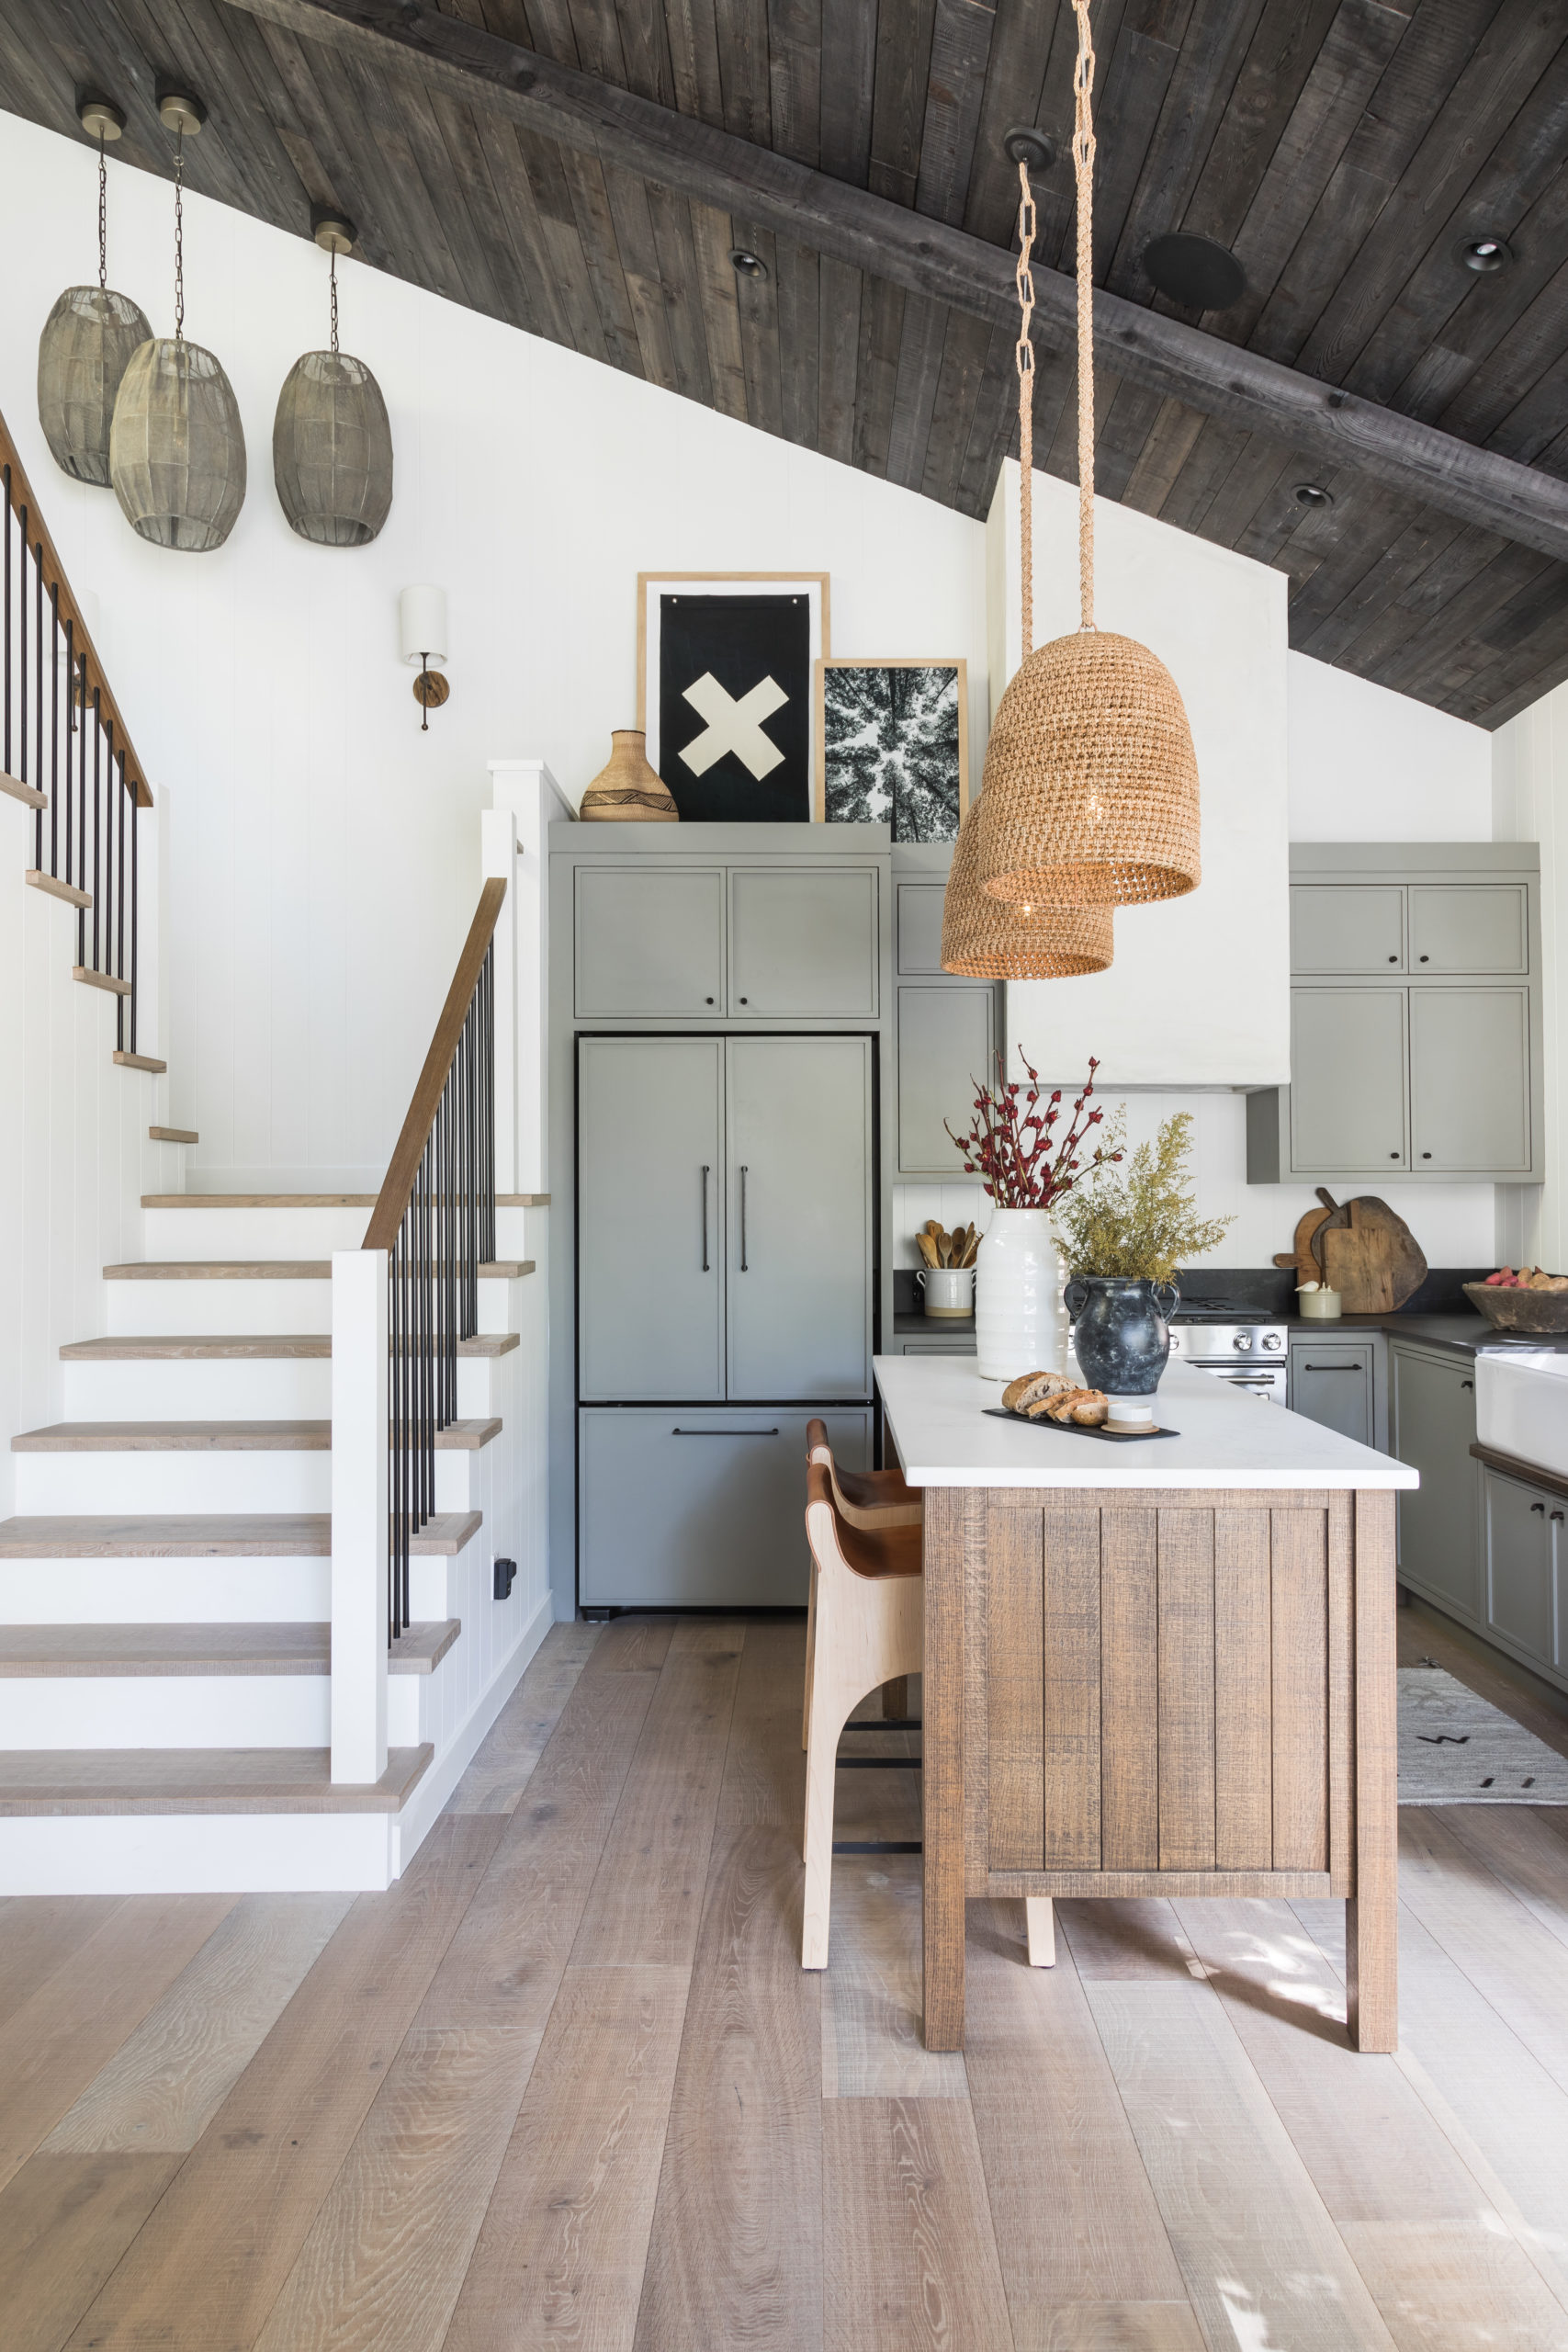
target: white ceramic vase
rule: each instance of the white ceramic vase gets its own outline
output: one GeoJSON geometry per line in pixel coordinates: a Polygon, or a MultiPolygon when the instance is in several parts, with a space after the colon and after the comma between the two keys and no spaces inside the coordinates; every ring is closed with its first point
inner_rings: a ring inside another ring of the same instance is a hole
{"type": "Polygon", "coordinates": [[[976,1310],[978,1373],[982,1378],[1006,1382],[1035,1370],[1065,1372],[1070,1322],[1062,1298],[1067,1272],[1046,1209],[996,1207],[979,1246],[976,1261],[976,1310]]]}

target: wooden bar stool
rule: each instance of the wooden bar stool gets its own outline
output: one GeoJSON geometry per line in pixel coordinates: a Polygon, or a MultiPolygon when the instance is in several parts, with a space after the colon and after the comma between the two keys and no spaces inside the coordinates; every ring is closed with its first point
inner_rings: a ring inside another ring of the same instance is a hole
{"type": "MultiPolygon", "coordinates": [[[[838,1468],[824,1421],[815,1418],[807,1423],[807,1462],[819,1464],[828,1471],[835,1509],[851,1526],[874,1532],[893,1528],[919,1527],[923,1522],[923,1505],[919,1489],[909,1487],[897,1468],[861,1473],[838,1468]]],[[[817,1566],[813,1559],[808,1587],[808,1612],[802,1737],[803,1748],[808,1748],[817,1598],[817,1566]]],[[[901,1693],[891,1712],[898,1717],[908,1713],[907,1694],[901,1693]]]]}
{"type": "Polygon", "coordinates": [[[816,1970],[827,1966],[837,1747],[843,1726],[855,1704],[887,1680],[920,1670],[923,1653],[923,1584],[920,1527],[910,1523],[874,1531],[850,1524],[835,1508],[831,1473],[820,1461],[807,1463],[807,1532],[813,1559],[814,1634],[808,1668],[808,1715],[805,1851],[806,1871],[802,1966],[816,1970]]]}

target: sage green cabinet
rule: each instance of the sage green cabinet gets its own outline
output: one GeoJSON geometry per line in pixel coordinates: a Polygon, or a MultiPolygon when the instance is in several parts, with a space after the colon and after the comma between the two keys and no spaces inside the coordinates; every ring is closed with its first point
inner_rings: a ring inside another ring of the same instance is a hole
{"type": "Polygon", "coordinates": [[[945,1121],[960,1135],[967,1131],[976,1085],[988,1076],[996,1044],[996,994],[989,987],[935,983],[900,983],[897,990],[897,1170],[900,1176],[934,1176],[953,1182],[961,1180],[962,1158],[946,1129],[945,1121]]]}
{"type": "Polygon", "coordinates": [[[872,865],[678,866],[652,858],[640,867],[584,865],[577,870],[574,913],[574,1014],[577,1020],[840,1021],[877,1019],[880,995],[880,873],[872,865]]]}
{"type": "Polygon", "coordinates": [[[1529,1181],[1541,1176],[1543,1057],[1536,847],[1530,843],[1294,844],[1292,851],[1292,1045],[1290,1085],[1250,1092],[1247,1114],[1248,1182],[1374,1179],[1392,1174],[1431,1180],[1529,1181]]]}
{"type": "Polygon", "coordinates": [[[1390,1452],[1420,1472],[1421,1487],[1398,1495],[1398,1571],[1400,1581],[1474,1626],[1483,1623],[1480,1564],[1480,1467],[1469,1451],[1475,1439],[1475,1374],[1473,1359],[1438,1354],[1392,1338],[1389,1343],[1390,1452]]]}
{"type": "Polygon", "coordinates": [[[898,882],[896,890],[897,918],[897,969],[899,975],[939,976],[942,970],[941,950],[945,887],[942,881],[898,882]]]}
{"type": "Polygon", "coordinates": [[[1289,1399],[1291,1409],[1370,1448],[1377,1442],[1374,1401],[1374,1343],[1372,1340],[1329,1340],[1303,1335],[1291,1338],[1289,1358],[1289,1399]]]}
{"type": "Polygon", "coordinates": [[[874,1018],[878,1011],[878,874],[872,868],[830,869],[730,869],[729,1015],[737,1019],[874,1018]]]}
{"type": "Polygon", "coordinates": [[[1565,1507],[1555,1495],[1499,1473],[1488,1464],[1482,1468],[1483,1555],[1485,1570],[1485,1623],[1488,1634],[1549,1670],[1560,1664],[1557,1623],[1558,1555],[1561,1548],[1565,1507]]]}
{"type": "Polygon", "coordinates": [[[576,876],[575,941],[575,1010],[578,1019],[712,1016],[722,1007],[726,983],[725,877],[722,869],[620,868],[583,866],[576,876]]]}

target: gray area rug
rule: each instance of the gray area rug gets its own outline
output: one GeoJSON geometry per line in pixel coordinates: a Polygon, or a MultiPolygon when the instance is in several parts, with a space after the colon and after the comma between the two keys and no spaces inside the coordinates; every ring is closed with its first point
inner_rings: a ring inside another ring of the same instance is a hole
{"type": "Polygon", "coordinates": [[[1408,1667],[1398,1669],[1398,1769],[1400,1803],[1414,1805],[1512,1804],[1568,1804],[1568,1759],[1439,1668],[1408,1667]]]}

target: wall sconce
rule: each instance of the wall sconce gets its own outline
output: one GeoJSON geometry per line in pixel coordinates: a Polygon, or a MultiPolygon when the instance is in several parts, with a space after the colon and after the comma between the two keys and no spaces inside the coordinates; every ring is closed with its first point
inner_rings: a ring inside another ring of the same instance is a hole
{"type": "Polygon", "coordinates": [[[448,632],[446,594],[440,586],[426,584],[406,587],[400,595],[400,631],[402,660],[420,667],[412,691],[423,710],[421,731],[428,731],[428,710],[442,707],[449,697],[450,687],[439,666],[447,661],[448,632]]]}

